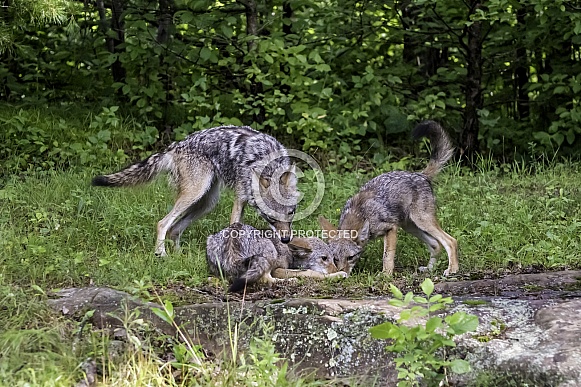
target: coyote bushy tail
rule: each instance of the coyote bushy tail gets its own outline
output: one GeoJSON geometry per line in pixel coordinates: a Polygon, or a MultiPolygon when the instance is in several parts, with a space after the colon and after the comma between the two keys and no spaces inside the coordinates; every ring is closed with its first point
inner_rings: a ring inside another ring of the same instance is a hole
{"type": "Polygon", "coordinates": [[[430,140],[431,146],[431,155],[427,167],[421,172],[430,179],[433,179],[443,168],[446,163],[452,158],[454,151],[450,138],[441,126],[434,121],[429,120],[420,123],[413,130],[412,135],[414,139],[418,139],[422,137],[426,137],[430,140]]]}
{"type": "Polygon", "coordinates": [[[248,271],[241,276],[233,280],[231,285],[229,288],[229,292],[239,292],[243,290],[245,286],[258,282],[265,274],[270,272],[272,264],[264,256],[260,254],[261,255],[256,255],[249,258],[250,261],[248,267],[248,271]]]}
{"type": "Polygon", "coordinates": [[[96,176],[92,181],[92,186],[126,187],[142,184],[149,182],[162,172],[171,171],[173,167],[172,155],[168,154],[167,149],[163,152],[154,154],[143,160],[129,166],[118,172],[112,174],[96,176]]]}

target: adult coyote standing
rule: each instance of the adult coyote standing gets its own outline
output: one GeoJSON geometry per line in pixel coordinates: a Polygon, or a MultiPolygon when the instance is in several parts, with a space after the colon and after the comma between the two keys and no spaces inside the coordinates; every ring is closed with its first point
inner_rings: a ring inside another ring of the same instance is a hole
{"type": "Polygon", "coordinates": [[[172,209],[157,225],[157,239],[155,253],[161,256],[166,256],[165,243],[166,235],[179,247],[180,236],[190,223],[211,211],[217,203],[223,186],[234,189],[235,197],[230,223],[240,222],[246,204],[256,208],[258,212],[280,236],[283,243],[289,243],[291,236],[291,225],[299,195],[296,187],[297,181],[294,168],[286,150],[275,138],[246,126],[221,126],[192,133],[184,140],[170,144],[166,149],[113,174],[95,177],[92,181],[92,185],[117,187],[138,185],[148,182],[162,172],[169,172],[170,179],[177,188],[177,199],[172,209]]]}
{"type": "Polygon", "coordinates": [[[402,228],[425,243],[430,251],[430,259],[427,266],[419,270],[432,269],[442,245],[448,254],[449,264],[443,275],[455,274],[458,269],[457,240],[442,230],[436,216],[436,201],[432,187],[432,180],[440,171],[453,154],[453,148],[448,136],[440,125],[433,121],[424,121],[416,126],[412,134],[414,138],[427,137],[431,140],[432,153],[427,167],[421,172],[394,171],[377,176],[362,186],[358,193],[348,199],[341,213],[338,229],[323,217],[319,218],[320,226],[327,231],[330,237],[329,244],[334,253],[338,269],[349,273],[355,265],[368,241],[378,237],[384,237],[383,272],[389,275],[393,273],[398,228],[402,228]]]}

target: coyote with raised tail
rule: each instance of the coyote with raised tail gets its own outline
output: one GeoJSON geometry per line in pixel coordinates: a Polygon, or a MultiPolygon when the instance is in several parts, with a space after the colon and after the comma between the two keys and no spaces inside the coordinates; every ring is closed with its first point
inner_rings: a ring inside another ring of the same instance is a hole
{"type": "Polygon", "coordinates": [[[280,236],[282,243],[289,243],[291,236],[291,226],[299,196],[294,165],[290,160],[287,150],[275,138],[246,126],[222,126],[204,130],[191,134],[184,140],[170,144],[166,149],[113,174],[95,177],[91,183],[96,186],[109,186],[113,187],[132,186],[148,182],[163,172],[168,172],[172,183],[177,187],[177,198],[172,209],[157,225],[157,239],[155,253],[160,256],[166,256],[165,242],[166,236],[173,240],[177,249],[181,235],[190,223],[211,211],[217,203],[223,186],[233,189],[235,193],[235,199],[229,223],[240,222],[246,204],[256,208],[258,212],[280,236]]]}
{"type": "Polygon", "coordinates": [[[445,275],[456,273],[459,269],[456,239],[442,230],[436,216],[436,201],[431,182],[453,155],[453,149],[450,139],[442,127],[434,121],[424,121],[416,126],[412,133],[414,138],[426,137],[430,139],[432,151],[427,167],[421,172],[394,171],[377,176],[362,186],[358,193],[348,199],[341,213],[338,228],[334,227],[327,219],[320,217],[319,223],[329,236],[329,245],[334,254],[339,269],[350,273],[357,262],[365,246],[369,240],[380,237],[384,238],[383,263],[383,272],[388,275],[393,274],[397,235],[397,230],[401,228],[415,236],[427,245],[430,252],[430,259],[427,267],[421,267],[420,270],[431,270],[442,247],[446,250],[449,260],[445,275]]]}

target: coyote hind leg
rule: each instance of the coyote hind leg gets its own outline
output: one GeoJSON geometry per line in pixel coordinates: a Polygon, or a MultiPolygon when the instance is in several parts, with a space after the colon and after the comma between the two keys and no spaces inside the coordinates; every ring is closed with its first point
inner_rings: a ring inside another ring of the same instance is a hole
{"type": "Polygon", "coordinates": [[[414,224],[410,223],[403,227],[405,231],[416,237],[420,240],[426,244],[430,253],[430,258],[427,266],[420,266],[419,268],[420,272],[428,271],[432,270],[437,260],[437,258],[442,248],[440,243],[433,237],[419,228],[414,224]]]}
{"type": "Polygon", "coordinates": [[[157,223],[157,237],[155,253],[159,256],[167,256],[164,242],[168,231],[183,217],[187,215],[188,209],[192,208],[199,201],[203,198],[210,189],[215,178],[212,165],[208,160],[202,159],[197,159],[195,163],[191,162],[186,166],[178,169],[176,173],[178,176],[177,180],[179,192],[175,203],[171,211],[162,219],[157,223]]]}
{"type": "MultiPolygon", "coordinates": [[[[457,272],[459,268],[458,255],[457,248],[458,250],[458,245],[457,240],[445,232],[440,226],[434,214],[431,216],[414,221],[415,225],[421,232],[426,234],[433,239],[435,239],[446,250],[449,260],[448,268],[444,272],[444,277],[457,272]]],[[[437,254],[438,248],[433,251],[430,252],[437,254]]],[[[435,260],[429,259],[433,266],[435,260]]]]}
{"type": "Polygon", "coordinates": [[[218,180],[214,179],[212,182],[210,187],[206,193],[196,202],[190,206],[182,217],[171,226],[168,232],[169,239],[173,240],[175,249],[180,249],[180,239],[183,232],[190,224],[213,210],[219,200],[220,196],[221,186],[218,180]]]}

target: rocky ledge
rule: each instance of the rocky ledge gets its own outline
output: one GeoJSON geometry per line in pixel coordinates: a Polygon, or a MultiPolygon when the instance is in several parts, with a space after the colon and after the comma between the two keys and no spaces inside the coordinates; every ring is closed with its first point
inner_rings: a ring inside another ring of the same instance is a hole
{"type": "MultiPolygon", "coordinates": [[[[581,272],[566,271],[557,273],[518,275],[511,279],[450,282],[437,284],[437,291],[443,294],[455,295],[462,294],[446,312],[451,313],[461,310],[478,316],[480,323],[477,332],[466,334],[458,338],[455,355],[470,361],[473,369],[471,373],[454,377],[454,385],[473,385],[473,381],[484,372],[488,375],[489,385],[504,385],[509,379],[513,385],[558,386],[581,386],[581,298],[578,293],[581,272]]],[[[321,378],[349,377],[352,383],[363,385],[395,385],[396,375],[391,355],[385,351],[386,342],[372,339],[367,329],[384,321],[396,321],[401,310],[388,304],[387,298],[375,298],[355,300],[341,299],[306,299],[264,300],[249,302],[226,302],[189,305],[175,308],[176,322],[182,327],[207,351],[214,354],[227,353],[233,325],[238,323],[239,331],[238,348],[243,351],[253,337],[270,337],[278,350],[296,370],[314,372],[321,378]]],[[[49,300],[52,307],[65,315],[78,316],[89,310],[93,310],[92,323],[99,327],[119,327],[123,308],[139,309],[142,317],[164,333],[174,334],[174,328],[157,317],[150,309],[159,305],[137,299],[123,292],[103,287],[64,289],[56,294],[57,298],[49,300]]]]}

